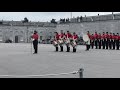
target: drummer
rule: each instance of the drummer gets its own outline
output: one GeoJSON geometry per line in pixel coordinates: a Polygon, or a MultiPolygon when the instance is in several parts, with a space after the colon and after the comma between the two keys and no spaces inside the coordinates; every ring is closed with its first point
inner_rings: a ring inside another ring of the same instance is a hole
{"type": "Polygon", "coordinates": [[[87,34],[89,39],[86,43],[86,51],[89,51],[90,47],[90,36],[91,36],[89,31],[87,31],[87,34]]]}

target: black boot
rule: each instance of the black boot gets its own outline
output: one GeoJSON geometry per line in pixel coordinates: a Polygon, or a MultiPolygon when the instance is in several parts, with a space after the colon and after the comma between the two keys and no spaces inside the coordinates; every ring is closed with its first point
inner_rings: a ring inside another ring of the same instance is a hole
{"type": "Polygon", "coordinates": [[[69,47],[67,45],[67,51],[65,52],[69,52],[69,47]]]}
{"type": "Polygon", "coordinates": [[[58,51],[58,47],[56,47],[56,51],[58,51]]]}
{"type": "Polygon", "coordinates": [[[73,52],[76,52],[76,48],[73,48],[73,52]]]}
{"type": "Polygon", "coordinates": [[[70,47],[68,47],[68,52],[70,52],[70,47]]]}
{"type": "Polygon", "coordinates": [[[67,46],[67,51],[65,52],[70,52],[70,47],[67,46]]]}
{"type": "Polygon", "coordinates": [[[63,46],[59,46],[61,47],[61,52],[63,52],[63,46]]]}

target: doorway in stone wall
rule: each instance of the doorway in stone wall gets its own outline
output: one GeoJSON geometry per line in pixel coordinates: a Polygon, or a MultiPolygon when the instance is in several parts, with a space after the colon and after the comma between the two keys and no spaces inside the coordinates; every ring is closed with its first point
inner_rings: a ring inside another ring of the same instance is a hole
{"type": "Polygon", "coordinates": [[[15,43],[18,43],[18,36],[15,36],[15,43]]]}

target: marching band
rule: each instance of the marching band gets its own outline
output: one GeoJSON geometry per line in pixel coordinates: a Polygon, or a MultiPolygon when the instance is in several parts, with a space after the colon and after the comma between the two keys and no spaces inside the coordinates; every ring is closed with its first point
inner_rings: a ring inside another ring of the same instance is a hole
{"type": "Polygon", "coordinates": [[[58,46],[60,46],[61,50],[62,53],[63,51],[63,44],[65,44],[67,48],[67,51],[65,52],[70,52],[70,44],[73,48],[73,52],[76,52],[77,44],[78,36],[74,31],[73,36],[68,30],[66,34],[62,32],[64,31],[62,29],[60,34],[59,35],[56,31],[55,34],[53,42],[54,47],[55,46],[57,52],[58,50],[58,46]]]}
{"type": "MultiPolygon", "coordinates": [[[[86,45],[86,51],[88,51],[91,47],[91,50],[92,48],[93,50],[95,45],[95,49],[109,49],[112,50],[110,49],[114,50],[117,49],[115,50],[119,50],[119,47],[120,43],[119,45],[120,41],[120,37],[118,32],[115,36],[115,33],[111,33],[110,31],[110,33],[106,32],[107,33],[103,32],[102,34],[100,33],[95,32],[94,34],[90,34],[90,33],[88,30],[86,34],[88,38],[85,37],[87,41],[86,41],[83,39],[86,45]]],[[[55,35],[54,39],[53,44],[56,48],[56,51],[58,51],[58,49],[59,45],[62,53],[63,51],[63,46],[65,43],[67,50],[66,52],[70,52],[70,46],[74,47],[73,48],[73,52],[76,52],[78,40],[78,35],[74,32],[72,35],[68,30],[66,34],[62,32],[64,31],[62,29],[60,34],[59,35],[56,31],[55,34],[55,35]]]]}

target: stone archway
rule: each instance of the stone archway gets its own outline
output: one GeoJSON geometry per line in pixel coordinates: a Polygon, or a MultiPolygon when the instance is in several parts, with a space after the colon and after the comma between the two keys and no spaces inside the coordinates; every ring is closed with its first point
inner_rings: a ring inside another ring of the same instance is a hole
{"type": "Polygon", "coordinates": [[[18,43],[18,36],[15,36],[15,43],[18,43]]]}

